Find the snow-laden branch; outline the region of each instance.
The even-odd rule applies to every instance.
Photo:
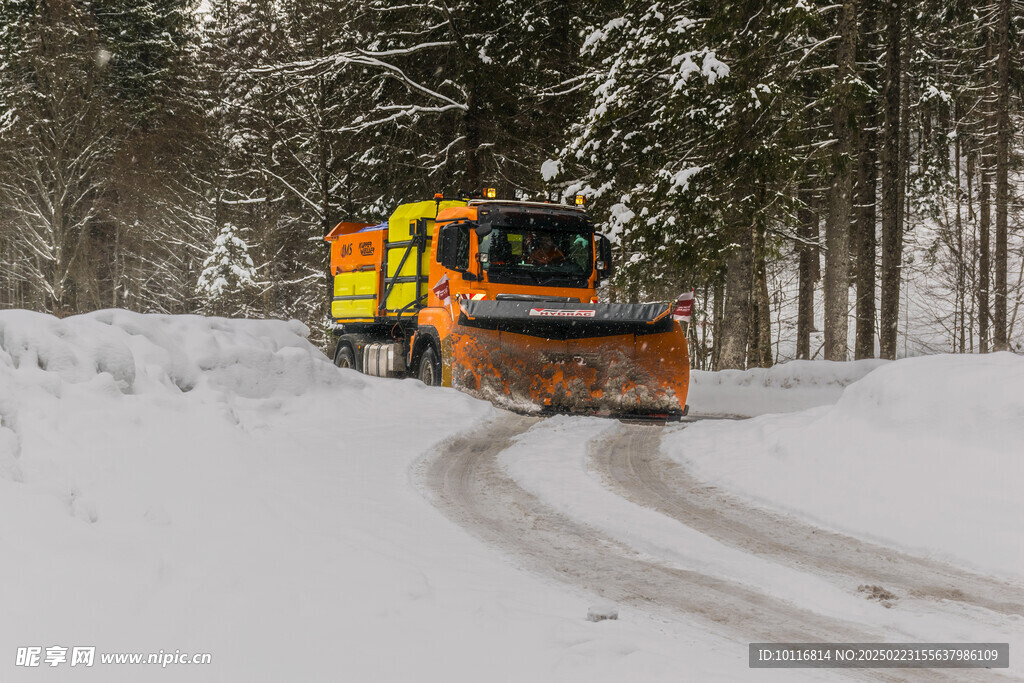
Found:
[[[431,98],[445,102],[448,109],[468,110],[468,105],[458,102],[443,94],[434,90],[411,78],[398,66],[380,58],[413,54],[422,50],[453,46],[452,41],[424,43],[401,50],[393,50],[374,53],[362,50],[357,50],[342,52],[320,58],[254,69],[252,73],[278,73],[317,76],[333,69],[349,65],[359,65],[383,70],[404,83],[412,90]]]
[[[437,107],[407,106],[396,105],[379,108],[383,110],[397,110],[395,114],[382,118],[376,118],[370,121],[367,121],[354,126],[348,126],[337,128],[337,132],[359,132],[416,114],[425,113],[441,113],[453,110],[466,110],[466,106],[456,104]]]
[[[312,208],[317,216],[320,216],[323,208],[289,183],[282,177],[267,168],[260,169],[261,170],[279,181],[295,194],[294,195]]]
[[[451,47],[454,43],[450,41],[438,41],[440,42],[424,43],[407,48],[381,51],[355,50],[360,54],[370,57],[378,58],[412,54],[419,51],[439,47]]]

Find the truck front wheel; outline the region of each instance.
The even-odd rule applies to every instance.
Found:
[[[418,365],[417,374],[418,379],[428,386],[439,386],[441,383],[441,363],[434,348],[431,344],[423,352],[420,357]]]

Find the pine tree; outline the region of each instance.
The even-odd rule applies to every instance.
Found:
[[[715,96],[730,75],[731,66],[722,61],[697,28],[708,20],[689,15],[689,3],[674,3],[652,7],[636,6],[590,30],[583,49],[592,66],[585,79],[592,98],[589,111],[569,132],[569,142],[547,175],[560,183],[567,194],[581,192],[592,197],[592,211],[608,217],[608,233],[621,245],[625,258],[617,281],[627,297],[658,296],[659,279],[667,287],[677,287],[687,269],[695,281],[711,276],[720,265],[707,257],[725,246],[717,234],[722,215],[716,199],[721,192],[703,160],[708,133],[721,125],[716,117],[727,104]]]
[[[5,107],[9,123],[0,148],[0,200],[10,210],[14,249],[25,266],[22,272],[33,294],[33,305],[50,312],[63,313],[75,309],[77,298],[88,285],[84,274],[90,264],[83,256],[90,238],[90,227],[98,212],[97,191],[104,181],[103,172],[114,151],[113,121],[103,114],[102,67],[94,58],[100,45],[92,18],[84,8],[69,0],[56,0],[46,3],[12,6],[22,21],[8,28],[5,43],[18,46],[15,52],[8,52],[4,72]]]
[[[720,361],[724,368],[764,362],[762,336],[765,303],[758,304],[758,325],[751,326],[751,307],[764,290],[764,258],[777,250],[778,236],[797,239],[794,214],[800,204],[793,187],[801,176],[818,174],[824,80],[817,68],[828,40],[826,6],[762,7],[758,2],[724,6],[680,2],[635,8],[595,29],[586,45],[593,64],[590,76],[594,97],[590,113],[573,130],[559,163],[563,179],[579,179],[565,189],[593,194],[598,215],[607,215],[613,233],[621,233],[626,262],[618,281],[628,297],[663,296],[683,283],[726,277]]]
[[[196,285],[196,291],[202,301],[202,309],[217,315],[244,316],[251,312],[252,291],[256,286],[256,270],[247,244],[239,235],[239,228],[227,221],[221,228],[206,259]]]
[[[309,183],[301,163],[301,151],[292,143],[295,127],[294,112],[289,108],[283,79],[271,68],[275,58],[288,53],[283,16],[277,3],[264,0],[255,3],[213,2],[206,57],[211,94],[218,104],[210,109],[207,126],[212,130],[211,153],[215,161],[208,179],[214,224],[242,226],[251,238],[251,251],[266,287],[246,305],[268,317],[281,316],[311,319],[311,311],[320,309],[321,301],[312,301],[306,291],[297,291],[296,282],[308,276],[306,251],[316,253],[308,239],[321,223],[317,204],[308,197]]]
[[[90,4],[104,51],[96,57],[100,60],[109,60],[110,77],[108,83],[114,97],[125,105],[123,109],[133,119],[132,124],[144,127],[152,125],[154,119],[163,119],[180,113],[174,102],[173,91],[183,83],[175,78],[175,68],[193,41],[197,0],[92,0]]]
[[[191,15],[192,2],[166,0],[156,3],[133,0],[81,3],[58,0],[48,2],[20,1],[3,5],[3,71],[0,77],[2,136],[0,140],[0,202],[8,212],[5,253],[16,256],[21,265],[14,270],[25,302],[48,311],[67,312],[110,306],[156,304],[179,298],[164,282],[151,297],[142,296],[137,283],[155,281],[147,267],[166,268],[175,258],[144,260],[165,235],[164,229],[182,209],[183,184],[170,179],[187,174],[182,131],[189,119],[182,107],[182,78],[188,43],[196,37],[183,21]],[[161,205],[170,194],[174,201],[169,210],[139,211],[140,206]]]
[[[176,312],[188,310],[199,252],[211,215],[195,170],[206,166],[203,98],[199,85],[197,51],[200,39],[195,0],[104,0],[92,4],[102,45],[98,58],[106,63],[107,111],[118,113],[118,147],[100,203],[100,218],[93,227],[89,258],[98,264],[94,276],[99,290],[96,305]]]

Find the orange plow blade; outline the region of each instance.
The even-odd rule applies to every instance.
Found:
[[[672,319],[668,305],[590,304],[508,301],[464,301],[459,319],[451,334],[452,386],[506,408],[526,412],[546,411],[624,416],[678,417],[684,414],[689,375],[689,365],[685,333]]]

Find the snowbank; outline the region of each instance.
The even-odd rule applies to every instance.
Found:
[[[690,407],[689,414],[695,416],[721,416],[752,417],[768,413],[792,412],[835,403],[845,388],[887,362],[882,360],[863,360],[850,362],[810,361],[797,360],[777,365],[767,369],[757,368],[745,371],[729,370],[715,372],[692,370],[687,402]]]
[[[251,398],[263,398],[278,394],[295,395],[316,386],[338,386],[341,382],[330,363],[307,342],[308,329],[297,321],[233,320],[195,316],[144,315],[118,310],[108,310],[61,320],[48,315],[24,311],[0,311],[0,372],[13,373],[28,383],[38,383],[52,387],[93,381],[105,374],[121,393],[134,394],[172,388],[184,393],[200,387]]]
[[[836,404],[790,415],[768,415],[741,423],[702,423],[672,432],[663,445],[671,456],[684,462],[709,481],[739,491],[772,506],[789,510],[832,528],[890,544],[907,547],[976,568],[1019,578],[1024,577],[1024,534],[1020,533],[1024,510],[1024,459],[1024,358],[1006,353],[983,356],[938,356],[907,359],[882,365],[845,389]]]
[[[189,681],[300,681],[672,680],[697,657],[706,661],[711,678],[728,679],[745,667],[746,647],[715,638],[717,656],[684,624],[668,624],[629,610],[614,621],[587,622],[594,596],[523,573],[439,514],[417,491],[409,472],[431,447],[494,416],[494,408],[449,389],[428,388],[416,381],[381,380],[338,369],[305,339],[306,330],[298,323],[139,315],[113,310],[61,320],[18,310],[0,312],[0,514],[5,563],[0,564],[0,650],[8,663],[0,667],[2,680],[138,681],[159,678]],[[28,674],[13,664],[18,647],[96,647],[94,667],[42,666]],[[211,665],[168,665],[174,672],[154,673],[154,665],[102,665],[102,653],[157,653],[211,653]]]

